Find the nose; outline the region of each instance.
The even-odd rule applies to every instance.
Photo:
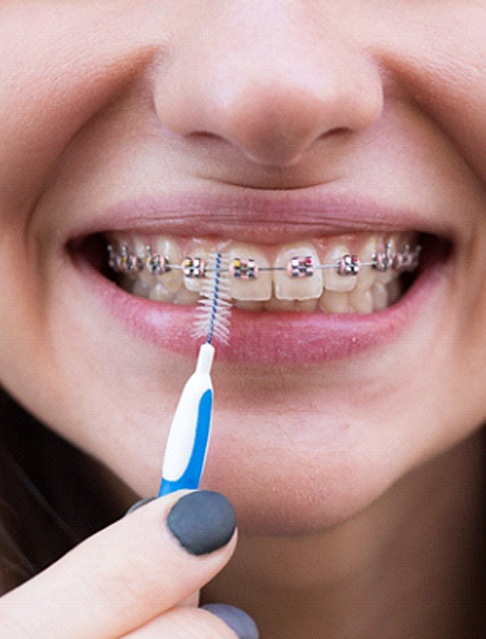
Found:
[[[314,144],[347,138],[368,128],[379,118],[383,107],[382,83],[378,70],[367,55],[350,37],[346,38],[340,30],[326,23],[324,15],[319,22],[306,12],[289,14],[287,2],[260,0],[259,4],[251,2],[252,10],[227,12],[209,20],[202,15],[194,17],[195,24],[175,43],[169,70],[158,74],[156,84],[156,107],[163,124],[179,135],[196,140],[201,135],[227,143],[253,162],[264,166],[285,167],[296,165]]]

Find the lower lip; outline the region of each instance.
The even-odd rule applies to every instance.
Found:
[[[437,262],[428,265],[401,300],[386,310],[370,314],[339,314],[284,312],[250,312],[234,309],[231,313],[230,340],[228,344],[216,344],[219,360],[250,365],[270,365],[299,366],[346,359],[397,340],[417,319],[421,306],[429,302],[441,279],[444,263]],[[197,344],[191,334],[195,307],[160,303],[129,294],[107,279],[84,259],[74,261],[89,288],[131,335],[155,346],[178,354],[195,356]]]

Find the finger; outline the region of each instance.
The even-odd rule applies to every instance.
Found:
[[[254,620],[245,611],[230,605],[213,603],[204,605],[200,608],[210,612],[226,623],[235,633],[239,639],[259,639],[259,630]]]
[[[198,590],[191,594],[178,604],[180,606],[189,606],[198,607],[200,600],[200,594],[199,590]],[[155,500],[154,496],[149,498],[145,498],[138,501],[131,506],[126,513],[125,516],[127,516],[139,508],[142,507]]]
[[[185,606],[198,607],[200,598],[200,594],[198,590],[197,592],[193,593],[186,598],[182,601],[181,601],[179,605],[181,606]]]
[[[221,607],[233,610],[233,615],[229,614],[220,616],[213,614],[202,608],[186,607],[178,607],[169,611],[162,616],[153,620],[143,627],[127,635],[122,639],[160,639],[164,638],[171,639],[217,639],[258,639],[258,632],[252,619],[242,611],[228,606]]]
[[[236,543],[234,510],[221,494],[202,491],[172,495],[156,500],[89,539],[38,576],[0,599],[0,615],[2,630],[10,639],[104,639],[118,638],[172,608],[198,590],[218,572],[230,558]]]

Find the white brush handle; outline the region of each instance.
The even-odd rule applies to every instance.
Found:
[[[187,382],[182,392],[173,420],[169,434],[163,464],[162,479],[159,496],[174,492],[181,489],[197,489],[203,472],[208,447],[212,415],[213,389],[210,375],[214,354],[214,347],[206,342],[200,348],[196,369]]]

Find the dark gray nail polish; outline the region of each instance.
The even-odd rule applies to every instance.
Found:
[[[239,608],[223,604],[207,604],[200,607],[215,615],[227,624],[235,633],[239,639],[259,639],[259,631],[253,619],[245,612]]]
[[[167,519],[167,525],[172,534],[189,553],[195,555],[201,555],[213,552],[227,544],[233,535],[236,525],[236,519],[234,510],[228,499],[219,493],[208,491],[197,491],[183,496],[172,508]]]
[[[152,501],[156,498],[150,497],[149,498],[145,498],[140,500],[136,502],[129,508],[125,514],[125,517],[139,508],[144,506]]]

